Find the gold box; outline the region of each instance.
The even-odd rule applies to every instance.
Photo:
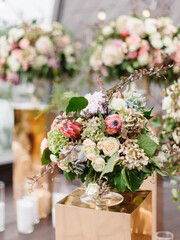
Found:
[[[121,204],[114,206],[101,209],[96,209],[96,207],[92,205],[87,205],[81,202],[80,197],[84,190],[83,186],[76,190],[56,204],[56,240],[148,240],[152,239],[152,195],[151,191],[147,191],[141,190],[137,192],[132,194],[128,192],[123,193],[124,200]]]

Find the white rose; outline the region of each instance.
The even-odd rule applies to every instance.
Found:
[[[98,184],[96,183],[89,183],[87,188],[86,189],[85,193],[91,198],[94,199],[98,197],[99,195],[99,190],[100,188]]]
[[[102,33],[104,36],[108,36],[112,34],[113,32],[113,28],[110,26],[105,26],[104,28],[103,26]]]
[[[106,156],[111,156],[116,152],[119,150],[119,145],[120,145],[119,141],[115,138],[111,137],[108,137],[107,139],[103,141],[104,144],[103,151]]]
[[[149,56],[147,55],[140,55],[142,56],[138,56],[137,61],[138,59],[138,62],[140,65],[141,66],[147,65],[148,64]]]
[[[167,111],[167,113],[170,113],[171,112],[172,98],[169,96],[166,97],[165,96],[162,102],[162,109]]]
[[[49,37],[46,36],[42,36],[36,41],[35,46],[37,50],[40,54],[48,55],[52,55],[53,51],[54,51],[54,47],[52,42]]]
[[[71,56],[68,56],[66,59],[67,62],[70,63],[75,63],[75,58]]]
[[[116,23],[116,28],[118,32],[124,27],[126,27],[126,25],[129,19],[133,18],[132,17],[127,15],[121,15],[121,16],[117,18]]]
[[[7,63],[12,72],[17,72],[20,68],[20,64],[18,60],[14,57],[13,56],[9,56],[7,60]]]
[[[156,40],[151,40],[151,45],[156,49],[161,49],[163,47],[163,43],[162,43],[161,39],[154,39]]]
[[[126,103],[122,98],[118,98],[114,97],[111,101],[110,106],[109,104],[109,108],[117,111],[125,110],[127,108],[127,104]]]
[[[94,160],[98,157],[93,153],[89,153],[88,152],[87,157],[90,161],[96,161]]]
[[[131,34],[138,34],[140,36],[144,35],[144,24],[142,20],[134,17],[130,17],[132,18],[129,18],[126,24],[127,29],[128,29]]]
[[[38,57],[36,58],[34,63],[33,66],[34,69],[38,69],[43,68],[41,67],[45,65],[49,62],[48,61],[47,57],[43,55],[38,55],[40,56],[36,56]]]
[[[156,32],[157,32],[156,21],[156,20],[152,18],[147,18],[149,19],[145,19],[144,23],[145,27],[145,33],[150,35]]]
[[[74,53],[74,50],[72,45],[67,45],[64,50],[65,55],[70,55]]]
[[[40,27],[44,32],[49,33],[53,30],[52,25],[47,23],[44,23],[40,24]]]
[[[100,69],[102,65],[101,51],[102,50],[98,49],[92,54],[94,55],[91,55],[90,60],[90,65],[93,69],[94,70],[96,71]]]
[[[105,160],[103,158],[99,157],[97,158],[93,161],[92,160],[92,165],[95,171],[98,172],[102,172],[104,170],[105,164]]]
[[[9,30],[8,37],[8,42],[11,43],[16,42],[21,38],[23,37],[25,32],[24,29],[18,28],[13,28]]]
[[[122,47],[119,47],[111,45],[107,45],[104,49],[102,53],[102,59],[103,63],[107,66],[111,66],[112,67],[121,63],[124,59],[124,55]]]
[[[170,46],[173,44],[172,41],[172,40],[169,36],[165,36],[162,40],[164,45],[165,46],[169,47]]]
[[[10,52],[11,48],[6,38],[6,36],[2,36],[1,38],[0,36],[0,58],[6,58],[9,54],[9,50]]]

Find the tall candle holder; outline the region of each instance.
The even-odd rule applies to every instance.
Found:
[[[5,183],[2,181],[0,181],[0,232],[4,231],[5,229]]]

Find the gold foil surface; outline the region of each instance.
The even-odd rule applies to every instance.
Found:
[[[152,239],[152,195],[151,191],[145,191],[141,190],[137,192],[132,194],[128,192],[123,193],[124,201],[120,204],[115,206],[109,207],[105,207],[101,209],[97,208],[96,206],[83,204],[80,199],[81,194],[84,192],[84,188],[82,187],[76,190],[56,204],[56,240],[125,240],[148,240]]]

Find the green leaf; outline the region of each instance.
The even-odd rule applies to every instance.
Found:
[[[144,151],[147,155],[148,157],[152,157],[155,151],[156,151],[157,145],[149,136],[145,134],[141,134],[138,138],[138,144],[140,148],[144,149]]]
[[[50,155],[53,153],[48,149],[50,148],[46,148],[43,152],[41,159],[41,161],[42,165],[46,165],[51,162],[50,157]]]
[[[104,119],[100,111],[98,110],[97,112],[99,117],[101,121],[101,123],[100,127],[103,133],[104,131],[105,133],[106,128],[106,124],[104,123]]]
[[[93,169],[92,165],[91,165],[88,172],[85,183],[86,188],[88,186],[89,178],[90,174],[92,173]]]
[[[68,181],[73,181],[75,178],[76,174],[71,172],[65,172],[64,170],[63,174],[64,172],[64,175]]]
[[[178,184],[178,181],[174,179],[173,179],[169,181],[171,182],[170,183],[174,185]]]
[[[178,198],[179,194],[178,195],[178,190],[174,188],[175,189],[171,189],[171,192],[174,198]]]
[[[151,126],[154,128],[162,127],[160,126],[162,125],[161,122],[160,118],[157,118],[151,121]]]
[[[165,121],[165,127],[166,125],[165,129],[162,129],[168,132],[174,129],[176,125],[176,124],[173,118],[167,118]]]
[[[77,112],[82,110],[82,109],[86,108],[88,104],[88,100],[86,98],[82,97],[72,97],[70,100],[68,105],[66,109],[66,114],[68,114],[70,112]]]
[[[164,171],[157,168],[155,168],[155,171],[159,174],[164,177],[167,177],[168,176],[167,172]]]
[[[109,115],[112,115],[116,113],[118,111],[112,110],[109,112]]]
[[[138,190],[142,183],[141,179],[138,177],[137,173],[131,170],[130,172],[129,170],[124,168],[121,172],[124,179],[127,185],[128,189],[132,192],[134,192]]]
[[[103,175],[107,173],[113,172],[115,164],[116,164],[116,160],[117,160],[119,156],[117,152],[113,154],[109,160],[108,160],[106,165],[102,173],[101,174],[100,179],[102,179]]]
[[[124,192],[126,189],[126,183],[121,173],[119,172],[114,178],[114,184],[117,188],[119,191]]]
[[[152,106],[151,110],[147,111],[144,111],[143,113],[144,117],[148,119],[148,120],[152,118],[154,116],[151,116],[151,115],[153,108]]]

